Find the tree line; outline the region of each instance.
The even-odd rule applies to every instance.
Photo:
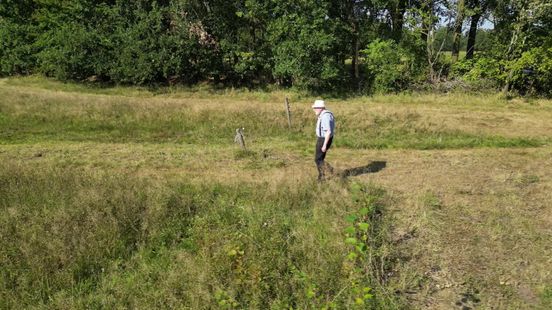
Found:
[[[532,92],[547,95],[552,94],[552,4],[547,0],[228,0],[3,0],[0,4],[0,74],[6,76],[38,73],[64,80],[90,80],[120,84],[143,85],[172,83],[192,84],[209,81],[215,84],[249,86],[275,84],[321,91],[387,92],[438,84],[443,81],[460,81],[470,85],[500,88],[506,91]],[[483,23],[492,24],[494,29],[480,29]]]

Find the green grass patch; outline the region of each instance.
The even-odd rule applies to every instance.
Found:
[[[544,308],[548,308],[552,307],[552,286],[550,285],[544,287],[540,295],[541,303],[541,304],[543,307]]]
[[[353,135],[346,135],[337,141],[336,145],[358,149],[416,149],[420,150],[443,149],[478,148],[487,147],[492,148],[529,147],[537,147],[545,145],[550,142],[548,138],[527,138],[515,137],[511,138],[499,136],[479,135],[470,134],[459,131],[442,131],[438,132],[416,131],[410,131],[399,128],[393,128],[395,129],[374,133],[374,135],[366,134],[360,137]]]
[[[38,75],[5,78],[1,80],[8,86],[31,88],[85,94],[148,98],[156,97],[175,98],[192,98],[203,99],[224,98],[231,97],[238,100],[254,100],[260,102],[268,102],[276,100],[280,100],[284,96],[288,96],[297,99],[311,98],[306,92],[295,89],[289,90],[284,90],[274,85],[270,85],[264,88],[251,89],[243,87],[218,87],[209,83],[198,84],[189,86],[179,85],[174,86],[154,85],[149,87],[117,85],[97,83],[86,83],[64,82]]]
[[[345,119],[343,127],[348,128],[341,133],[336,141],[336,145],[359,149],[418,149],[422,150],[437,149],[448,149],[494,147],[498,148],[515,147],[536,147],[544,145],[549,142],[549,138],[543,137],[504,137],[496,135],[478,134],[473,134],[453,129],[448,129],[442,125],[424,122],[419,113],[407,113],[402,115],[388,116],[375,116],[373,121],[364,123],[355,122],[351,119]]]
[[[22,87],[28,87],[67,92],[74,92],[90,94],[116,95],[129,96],[152,96],[151,89],[146,87],[130,86],[117,86],[95,83],[85,83],[63,82],[37,75],[30,76],[5,78],[4,81],[6,85]]]
[[[138,110],[130,103],[115,104],[105,109],[101,109],[93,105],[88,105],[73,111],[62,102],[53,101],[39,105],[29,106],[22,102],[10,105],[0,103],[0,144],[33,143],[44,141],[79,141],[123,143],[128,142],[170,143],[211,144],[222,143],[233,140],[235,129],[239,127],[246,127],[246,137],[274,137],[290,135],[284,124],[284,120],[272,122],[262,121],[268,119],[275,119],[267,112],[259,112],[252,108],[247,110],[222,113],[214,110],[195,113],[191,113],[186,109],[175,107],[156,113],[151,113]],[[18,104],[25,107],[25,113],[19,113],[9,109]]]
[[[215,108],[195,109],[188,105],[170,104],[160,106],[158,101],[154,108],[148,108],[147,103],[136,104],[130,99],[110,98],[107,104],[96,98],[82,98],[84,102],[77,102],[69,98],[41,97],[35,99],[19,94],[0,104],[0,144],[31,144],[49,141],[95,142],[106,143],[159,143],[219,145],[232,143],[236,127],[245,127],[246,143],[253,141],[269,143],[275,142],[295,145],[300,150],[306,141],[312,141],[313,137],[312,127],[315,121],[313,115],[306,113],[295,113],[293,117],[294,126],[291,132],[287,127],[287,121],[283,112],[250,105],[241,109],[232,109],[228,110]],[[366,121],[361,114],[339,115],[336,146],[360,149],[432,149],[494,147],[536,147],[548,143],[548,137],[519,137],[509,138],[496,135],[472,134],[457,130],[451,130],[435,125],[429,126],[420,119],[420,115],[411,113],[406,115],[386,116],[375,115],[373,121]],[[0,89],[7,97],[10,91]]]
[[[245,184],[227,185],[213,184],[193,185],[182,182],[161,182],[124,175],[116,176],[88,171],[56,168],[29,169],[12,163],[2,163],[0,167],[0,263],[2,267],[0,282],[1,307],[140,308],[287,308],[390,308],[400,307],[404,302],[383,286],[380,271],[390,267],[392,260],[388,255],[380,258],[381,248],[388,246],[388,224],[384,219],[383,192],[363,184],[331,183],[323,190],[313,183],[294,188],[284,185],[274,189]],[[360,227],[367,238],[359,240],[355,246],[362,246],[361,252],[351,248],[344,231],[349,214],[361,214]],[[355,250],[358,254],[353,260],[347,254]]]

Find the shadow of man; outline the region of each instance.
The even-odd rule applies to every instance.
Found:
[[[369,165],[364,166],[346,169],[341,172],[341,177],[344,178],[352,176],[356,176],[369,173],[375,173],[380,171],[386,167],[386,162],[384,161],[373,161],[368,164]]]

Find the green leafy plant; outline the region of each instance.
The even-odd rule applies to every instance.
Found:
[[[358,214],[352,214],[347,216],[346,220],[350,225],[345,228],[345,243],[348,245],[349,251],[346,257],[348,261],[345,264],[345,269],[348,271],[350,283],[350,292],[354,300],[354,305],[358,306],[362,306],[372,299],[371,288],[369,282],[366,278],[366,263],[370,256],[369,237],[369,228],[370,226],[368,217],[369,209],[364,207],[359,210]]]
[[[520,58],[510,63],[508,67],[512,70],[512,75],[510,80],[513,88],[523,93],[541,93],[552,97],[552,47],[537,47],[523,53]]]
[[[374,254],[374,250],[371,246],[372,238],[370,227],[371,227],[371,217],[376,209],[372,196],[367,194],[364,186],[358,183],[351,184],[351,192],[353,201],[359,208],[357,211],[346,216],[345,220],[349,225],[344,229],[345,237],[345,243],[349,250],[346,256],[346,260],[344,266],[349,278],[349,291],[354,302],[355,307],[362,307],[368,302],[374,298],[371,287],[372,279],[371,265],[370,261]]]
[[[410,80],[412,61],[411,56],[395,42],[390,40],[383,40],[377,39],[372,42],[362,51],[366,65],[367,73],[371,81],[369,90],[378,93],[384,93],[392,91],[398,91],[406,88]]]
[[[504,62],[491,55],[479,55],[472,59],[464,59],[452,64],[451,71],[454,76],[460,77],[468,81],[474,82],[484,80],[495,80],[502,83],[507,77],[503,69]]]

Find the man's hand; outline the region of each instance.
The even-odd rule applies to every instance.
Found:
[[[327,149],[326,145],[323,145],[321,149],[322,152],[325,153]]]

